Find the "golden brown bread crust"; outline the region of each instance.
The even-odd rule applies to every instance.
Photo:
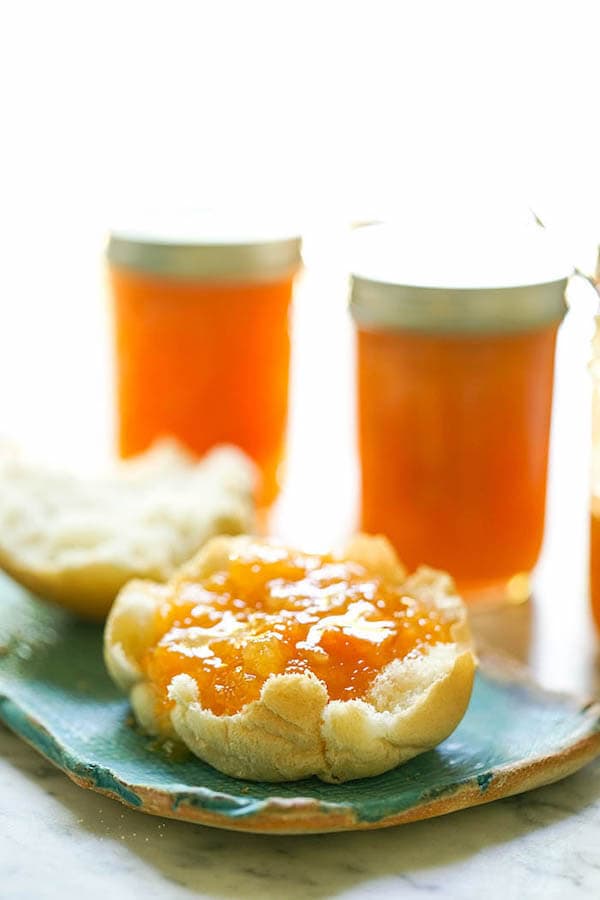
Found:
[[[172,680],[168,693],[175,704],[168,722],[157,719],[153,689],[145,680],[140,661],[144,651],[157,641],[154,612],[170,589],[136,580],[121,591],[108,618],[105,634],[105,659],[112,677],[130,696],[136,717],[148,731],[179,737],[195,754],[226,774],[251,780],[284,781],[315,775],[325,781],[338,782],[379,774],[442,742],[455,728],[467,709],[473,682],[475,664],[464,606],[455,593],[449,576],[424,567],[408,579],[391,546],[384,539],[358,535],[339,558],[358,561],[369,570],[406,585],[406,592],[424,605],[445,609],[452,620],[452,643],[434,645],[427,653],[393,661],[378,675],[365,699],[344,701],[329,700],[325,685],[314,676],[306,674],[271,675],[263,686],[260,697],[235,714],[218,716],[203,707],[197,683],[183,672]],[[226,566],[229,552],[251,538],[240,537],[211,540],[175,577],[200,578]]]
[[[8,553],[0,546],[0,569],[33,593],[57,604],[84,618],[96,621],[104,620],[112,602],[119,591],[131,578],[131,570],[114,564],[100,563],[88,563],[85,568],[67,569],[33,569],[21,564],[18,558]],[[161,577],[159,572],[153,577]]]

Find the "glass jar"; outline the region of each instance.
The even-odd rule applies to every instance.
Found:
[[[592,457],[591,490],[590,541],[590,595],[592,612],[597,629],[600,633],[600,316],[596,316],[596,329],[592,346],[592,359],[590,367],[592,379]]]
[[[546,261],[543,274],[529,274],[526,281],[522,261],[515,267],[524,283],[484,281],[480,269],[476,286],[462,287],[466,280],[432,282],[395,276],[381,263],[353,272],[350,304],[357,330],[358,433],[361,480],[361,526],[365,531],[386,533],[409,568],[425,563],[451,572],[467,599],[517,602],[529,596],[529,575],[538,558],[543,536],[556,331],[565,311],[566,270]],[[385,242],[393,259],[402,251],[387,234]]]
[[[258,503],[268,506],[278,493],[287,417],[289,357],[290,353],[289,316],[294,277],[300,268],[300,238],[292,234],[259,233],[255,228],[235,233],[236,222],[226,222],[226,229],[203,217],[176,224],[162,223],[159,229],[125,229],[112,232],[107,252],[113,297],[116,347],[116,375],[119,451],[125,457],[141,452],[160,436],[173,435],[199,455],[220,442],[233,443],[245,451],[257,464],[262,476]]]

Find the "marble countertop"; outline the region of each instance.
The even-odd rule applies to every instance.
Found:
[[[51,900],[81,896],[89,900],[132,898],[239,898],[289,900],[410,897],[434,895],[465,900],[600,898],[600,758],[563,782],[526,794],[436,819],[379,831],[315,836],[275,837],[230,833],[146,816],[78,787],[0,725],[0,897],[4,900]],[[590,624],[586,589],[589,420],[589,388],[585,367],[589,344],[589,319],[570,314],[559,339],[547,536],[532,603],[498,612],[480,613],[475,622],[479,636],[527,662],[545,687],[600,696],[599,648]],[[299,540],[314,529],[314,492],[329,490],[330,508],[345,510],[346,489],[332,465],[330,483],[310,479],[310,490],[296,489],[292,537]],[[306,408],[319,402],[318,360],[306,360],[307,380],[313,370],[314,391],[297,402]],[[308,465],[318,471],[307,447],[296,451],[297,472]],[[331,531],[331,518],[327,512],[319,523]],[[295,433],[307,434],[299,421]],[[332,496],[337,484],[339,503]]]
[[[147,816],[79,788],[10,733],[0,728],[0,895],[7,900],[44,900],[81,896],[89,900],[128,898],[240,898],[290,900],[412,897],[434,895],[465,900],[502,897],[506,900],[540,897],[559,900],[600,897],[600,759],[566,781],[523,795],[436,819],[374,832],[289,837],[249,835],[215,830]]]

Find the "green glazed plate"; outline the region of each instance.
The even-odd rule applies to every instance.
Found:
[[[38,601],[6,577],[0,576],[0,719],[77,783],[148,813],[235,830],[292,833],[377,828],[438,815],[537,787],[569,775],[600,752],[600,705],[581,706],[571,699],[542,691],[506,662],[484,663],[477,676],[470,708],[460,726],[441,746],[384,775],[338,786],[324,784],[315,779],[277,785],[245,782],[226,777],[193,757],[171,757],[132,727],[128,704],[107,677],[102,660],[100,627],[79,622],[61,611]]]

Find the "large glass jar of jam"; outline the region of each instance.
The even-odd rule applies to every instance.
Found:
[[[386,533],[409,568],[425,563],[451,571],[466,598],[521,601],[529,595],[528,576],[537,561],[543,537],[556,330],[565,311],[564,294],[568,271],[554,260],[541,229],[512,248],[496,248],[504,257],[499,264],[489,247],[487,259],[460,260],[440,277],[428,277],[427,268],[412,265],[391,229],[373,228],[363,243],[374,252],[361,255],[352,277],[351,306],[357,332],[358,436],[361,480],[361,526],[365,531]]]
[[[108,245],[109,271],[114,301],[118,427],[118,444],[122,457],[141,452],[158,437],[172,434],[199,455],[220,442],[238,445],[256,461],[263,479],[258,502],[267,505],[277,496],[287,417],[289,357],[290,353],[289,318],[293,282],[300,265],[300,240],[296,235],[249,228],[229,219],[222,224],[207,216],[191,217],[176,223],[161,221],[159,227],[114,230]]]
[[[590,368],[592,379],[592,457],[591,490],[590,545],[590,595],[592,612],[599,634],[600,632],[600,317],[597,316],[595,333],[592,346],[592,358]]]

